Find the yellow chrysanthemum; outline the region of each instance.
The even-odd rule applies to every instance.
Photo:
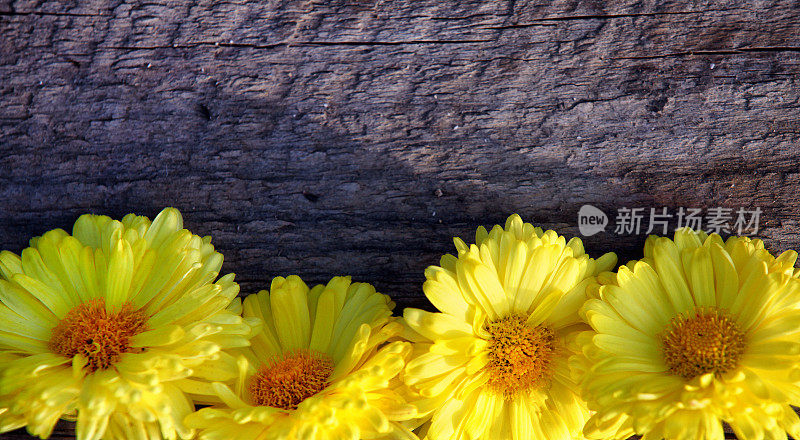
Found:
[[[645,257],[600,277],[600,284],[589,290],[595,298],[588,301],[583,310],[584,317],[593,329],[578,336],[584,354],[573,357],[573,364],[583,377],[584,395],[591,409],[598,411],[586,425],[585,435],[599,439],[623,439],[635,433],[644,435],[643,439],[724,439],[723,422],[728,423],[740,439],[786,439],[786,432],[800,439],[800,421],[789,404],[800,404],[800,281],[793,277],[797,252],[787,251],[777,258],[769,254],[760,240],[734,236],[723,242],[719,235],[681,229],[675,233],[675,240],[650,236],[645,245]]]
[[[398,376],[411,350],[410,343],[399,341],[386,343],[402,331],[402,326],[390,318],[394,304],[367,283],[351,283],[350,277],[335,277],[326,285],[318,285],[311,289],[296,275],[287,278],[277,277],[272,281],[270,292],[262,291],[243,300],[244,316],[262,318],[265,324],[263,332],[254,337],[250,348],[241,350],[239,382],[232,388],[220,383],[214,386],[225,405],[202,409],[187,418],[187,424],[201,429],[199,437],[207,440],[252,439],[312,440],[417,439],[403,424],[416,416],[416,409],[409,404]]]
[[[589,413],[579,396],[568,368],[568,357],[574,352],[573,335],[588,328],[577,314],[586,299],[586,287],[595,274],[614,265],[617,257],[610,253],[597,260],[588,257],[579,238],[567,241],[552,230],[545,231],[523,222],[518,215],[511,215],[503,228],[496,226],[489,233],[482,227],[477,230],[475,246],[455,238],[458,256],[446,255],[441,259],[441,267],[433,266],[426,270],[425,295],[442,313],[431,313],[416,309],[405,309],[404,319],[410,329],[406,336],[417,343],[403,378],[422,397],[417,403],[422,414],[431,417],[430,423],[422,428],[421,437],[432,440],[524,440],[537,439],[564,440],[578,438]]]
[[[104,216],[83,215],[75,223],[72,235],[58,228],[34,239],[19,257],[11,252],[0,253],[0,409],[0,433],[25,426],[31,434],[46,438],[60,418],[75,420],[78,440],[189,438],[193,433],[182,421],[194,409],[189,394],[208,392],[211,384],[204,379],[234,380],[237,370],[235,358],[220,350],[248,345],[253,328],[239,316],[242,302],[235,300],[238,290],[231,273],[215,281],[222,263],[222,255],[214,251],[209,237],[201,238],[184,229],[179,211],[168,208],[161,212],[152,223],[147,218],[128,214],[121,222]]]

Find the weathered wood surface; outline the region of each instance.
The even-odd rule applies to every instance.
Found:
[[[66,228],[84,211],[120,216],[131,211],[151,216],[167,205],[180,208],[191,231],[210,235],[247,294],[265,287],[272,276],[296,273],[315,283],[341,273],[372,283],[397,299],[398,306],[429,306],[420,293],[424,268],[452,249],[451,236],[471,238],[477,225],[501,222],[511,213],[570,235],[577,235],[577,209],[587,202],[610,212],[622,206],[762,208],[761,234],[774,252],[800,245],[800,169],[800,86],[800,4],[795,1],[661,1],[587,0],[535,1],[415,0],[239,1],[0,0],[0,248],[21,251],[29,237],[56,227]],[[644,237],[603,234],[584,239],[589,253],[617,250],[623,260],[639,256]],[[5,438],[26,438],[19,431]]]

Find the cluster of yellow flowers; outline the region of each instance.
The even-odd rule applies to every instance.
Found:
[[[70,233],[57,229],[35,238],[22,253],[0,252],[0,433],[24,427],[32,434],[47,439],[59,419],[75,421],[77,439],[334,440],[517,440],[622,439],[638,434],[644,439],[722,439],[724,423],[741,439],[800,439],[800,420],[792,407],[800,404],[800,283],[794,250],[773,257],[759,240],[736,236],[723,241],[719,235],[680,229],[673,238],[648,237],[642,258],[617,268],[613,252],[594,259],[587,255],[580,240],[537,228],[512,214],[504,227],[479,228],[473,245],[456,238],[457,255],[445,255],[425,272],[424,294],[440,312],[406,309],[401,317],[392,316],[393,302],[370,285],[339,276],[311,288],[296,276],[274,278],[269,289],[241,299],[232,273],[218,278],[223,259],[209,241],[184,230],[180,212],[168,207],[153,220],[131,214],[118,221],[105,216],[83,215]]]

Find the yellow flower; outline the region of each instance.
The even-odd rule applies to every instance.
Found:
[[[404,319],[410,329],[405,336],[416,343],[413,355],[405,370],[404,379],[421,397],[417,402],[421,414],[431,417],[430,423],[422,428],[421,436],[431,440],[525,440],[536,439],[565,440],[579,437],[589,413],[579,396],[568,366],[568,357],[574,352],[573,335],[588,328],[580,319],[578,312],[586,298],[586,288],[595,274],[614,265],[617,257],[610,253],[595,261],[585,254],[580,238],[567,241],[553,231],[533,227],[515,214],[507,220],[505,228],[496,225],[489,233],[482,227],[477,230],[475,245],[468,246],[458,238],[454,239],[459,256],[445,255],[439,265],[426,269],[425,295],[442,313],[432,313],[416,309],[405,309]]]
[[[582,376],[583,394],[591,409],[598,411],[586,425],[585,435],[599,439],[623,439],[635,433],[644,435],[643,439],[724,439],[722,422],[728,423],[740,439],[786,439],[786,433],[800,439],[800,420],[789,405],[800,403],[800,281],[793,277],[797,252],[787,251],[777,258],[769,254],[760,240],[734,236],[723,242],[719,235],[682,229],[675,233],[674,240],[652,236],[646,241],[644,258],[621,267],[616,274],[600,277],[600,284],[591,290],[598,297],[588,301],[583,310],[584,317],[593,329],[578,336],[584,352],[571,360]]]
[[[270,290],[246,297],[244,301],[244,316],[264,319],[264,330],[253,339],[250,349],[241,349],[239,381],[232,387],[222,384],[213,384],[224,404],[202,409],[187,418],[187,424],[201,429],[198,438],[210,440],[249,439],[315,440],[388,439],[417,439],[404,425],[416,415],[416,409],[407,403],[407,396],[398,377],[411,350],[410,343],[399,341],[386,343],[402,331],[402,326],[390,318],[393,304],[387,296],[377,293],[370,284],[351,282],[349,277],[335,277],[326,285],[318,285],[311,289],[297,276],[273,279]]]
[[[169,208],[161,212],[152,223],[146,218],[130,214],[118,222],[106,216],[83,215],[75,223],[72,235],[58,228],[34,239],[19,257],[11,252],[0,253],[0,409],[0,433],[25,426],[32,435],[47,438],[60,418],[76,421],[77,439],[151,439],[189,437],[194,433],[182,421],[193,409],[192,397],[211,389],[206,379],[231,380],[237,372],[235,359],[221,350],[248,345],[253,328],[238,315],[242,302],[235,300],[239,288],[230,273],[214,282],[222,263],[222,255],[214,251],[209,237],[201,238],[184,229],[179,211]]]

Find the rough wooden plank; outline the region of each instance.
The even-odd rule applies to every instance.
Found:
[[[476,225],[500,222],[511,212],[569,235],[577,235],[576,212],[586,202],[610,212],[621,206],[761,207],[763,235],[774,252],[798,247],[800,104],[800,14],[795,2],[627,1],[324,1],[82,1],[0,0],[0,248],[20,251],[30,237],[55,227],[68,227],[80,213],[89,211],[119,216],[131,211],[152,216],[164,206],[180,207],[191,230],[211,236],[247,294],[264,287],[272,276],[297,273],[317,283],[337,274],[351,274],[396,297],[399,306],[429,306],[421,295],[422,270],[452,249],[451,236],[472,237]],[[585,239],[590,254],[617,249],[623,260],[639,256],[644,237],[602,234]]]

